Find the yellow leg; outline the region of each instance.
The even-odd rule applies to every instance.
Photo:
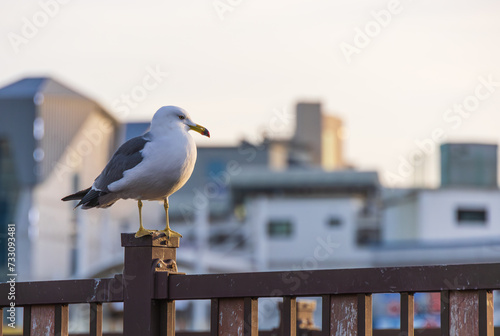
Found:
[[[167,238],[176,237],[182,237],[182,235],[181,234],[170,229],[169,222],[168,210],[169,206],[168,202],[168,198],[165,198],[164,201],[164,206],[166,217],[166,225],[165,229],[160,231],[166,234]]]
[[[136,238],[148,235],[151,235],[153,231],[152,230],[148,230],[143,227],[142,218],[142,207],[143,205],[141,200],[138,200],[139,217],[140,223],[140,227],[138,231],[136,232],[135,236]]]

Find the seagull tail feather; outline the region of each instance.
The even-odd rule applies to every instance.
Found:
[[[91,188],[91,187],[84,190],[78,191],[77,193],[69,195],[61,199],[63,200],[61,201],[80,200],[80,201],[75,207],[75,209],[80,206],[82,206],[82,209],[87,209],[95,207],[103,207],[99,201],[99,197],[107,194],[106,192],[102,192]],[[111,204],[107,205],[110,206]]]
[[[81,200],[90,190],[91,189],[89,186],[89,188],[79,191],[73,194],[67,196],[61,199],[63,201],[77,200]]]

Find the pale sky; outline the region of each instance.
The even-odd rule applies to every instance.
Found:
[[[493,0],[463,1],[372,0],[302,1],[293,0],[127,1],[64,0],[64,5],[54,0],[29,1],[3,0],[0,4],[0,86],[26,76],[48,75],[94,99],[122,120],[149,120],[159,106],[178,105],[188,110],[195,121],[210,129],[212,139],[195,138],[200,145],[236,144],[242,138],[257,140],[264,130],[275,136],[292,133],[294,124],[283,111],[293,115],[295,103],[302,100],[323,102],[325,110],[344,119],[346,128],[345,157],[359,169],[377,169],[386,185],[406,185],[414,180],[415,173],[398,173],[401,157],[406,159],[419,148],[414,142],[432,138],[432,133],[445,135],[447,140],[498,143],[500,138],[500,83],[485,86],[484,82],[500,82],[500,2]],[[435,146],[422,147],[431,152],[427,181],[436,182]],[[137,98],[127,114],[123,96],[134,94]],[[340,46],[353,51],[349,63]],[[388,178],[389,171],[402,177],[395,183]],[[161,72],[157,82],[149,74],[152,70]],[[467,105],[469,110],[451,110],[455,105]],[[280,115],[283,123],[276,127],[276,115]],[[145,79],[148,89],[141,89]]]

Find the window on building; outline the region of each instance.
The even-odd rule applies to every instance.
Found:
[[[487,210],[483,208],[458,208],[456,212],[456,217],[458,224],[461,224],[485,225],[487,221]]]
[[[339,227],[341,226],[343,221],[342,220],[340,217],[333,216],[327,219],[327,223],[328,227]]]
[[[293,226],[290,220],[271,220],[268,224],[268,235],[271,237],[288,237],[292,235],[293,231]]]

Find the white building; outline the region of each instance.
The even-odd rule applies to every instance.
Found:
[[[471,240],[500,238],[500,190],[496,189],[452,188],[410,190],[395,197],[385,199],[383,241],[389,242],[413,240],[424,242],[444,242],[452,240]]]
[[[442,186],[436,189],[415,189],[385,190],[383,200],[383,217],[381,246],[374,250],[374,265],[406,265],[452,263],[496,262],[500,259],[500,191],[497,185],[497,146],[476,144],[445,144],[441,146],[442,156],[441,164]]]
[[[369,264],[369,253],[358,246],[378,239],[379,224],[378,199],[378,175],[374,172],[340,171],[328,172],[317,169],[294,169],[281,172],[274,172],[264,169],[245,172],[234,178],[232,185],[233,196],[236,207],[243,207],[245,229],[252,241],[257,270],[313,269],[320,268],[361,267]]]

